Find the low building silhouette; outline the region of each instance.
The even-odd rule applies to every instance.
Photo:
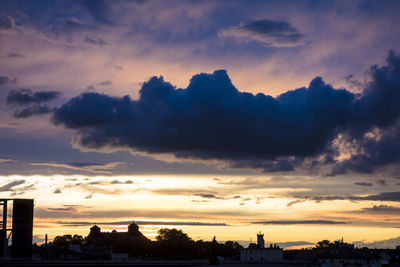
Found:
[[[87,244],[92,246],[99,247],[112,247],[112,252],[119,253],[129,253],[130,256],[138,256],[146,254],[151,241],[146,237],[139,231],[139,227],[136,223],[131,223],[128,227],[128,232],[118,232],[114,230],[110,232],[102,232],[99,226],[95,225],[90,228],[90,232],[87,238]]]
[[[131,223],[128,227],[128,231],[126,232],[118,232],[114,230],[110,232],[102,232],[100,227],[96,225],[95,225],[90,228],[90,232],[88,236],[88,242],[91,243],[98,243],[110,241],[117,240],[120,242],[124,240],[135,241],[149,241],[149,239],[142,234],[139,230],[139,226],[135,223]]]

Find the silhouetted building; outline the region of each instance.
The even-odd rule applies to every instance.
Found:
[[[133,241],[137,241],[148,240],[148,238],[143,235],[139,230],[139,226],[135,223],[131,223],[128,227],[128,231],[126,232],[118,232],[114,230],[110,232],[101,232],[101,228],[96,225],[90,228],[90,232],[88,236],[88,241],[96,243],[97,241],[117,239],[121,241],[128,239]]]
[[[34,204],[33,199],[15,199],[13,202],[12,227],[12,247],[11,254],[12,258],[32,258],[32,244],[33,222],[33,210]]]
[[[129,253],[130,256],[135,257],[141,256],[145,254],[148,250],[149,244],[152,242],[140,232],[137,224],[133,223],[128,226],[128,232],[118,232],[114,230],[110,232],[102,232],[99,226],[95,225],[90,228],[90,232],[87,238],[88,244],[97,247],[108,247],[112,248],[112,253]]]
[[[257,235],[257,244],[251,243],[249,244],[248,248],[241,250],[240,255],[240,260],[243,262],[261,262],[278,263],[283,261],[283,250],[276,245],[272,245],[268,248],[265,248],[264,243],[264,236],[260,231]]]
[[[354,267],[358,266],[371,267],[381,267],[382,263],[381,261],[381,257],[375,253],[371,250],[365,249],[323,249],[326,251],[321,255],[319,255],[318,260],[322,267]]]
[[[11,255],[12,258],[32,258],[32,244],[33,222],[33,215],[34,203],[33,199],[0,199],[0,203],[3,207],[3,218],[1,222],[0,239],[0,256],[6,258],[8,253],[8,232],[11,233],[12,238]],[[10,229],[7,225],[8,209],[8,205],[11,201],[13,205],[12,214],[12,225]]]

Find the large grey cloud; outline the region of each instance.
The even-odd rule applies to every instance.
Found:
[[[121,98],[95,93],[85,93],[70,100],[55,111],[52,119],[53,123],[75,130],[74,144],[86,149],[127,149],[151,154],[170,153],[179,158],[224,160],[230,162],[231,166],[257,168],[267,171],[291,170],[308,162],[312,166],[316,164],[334,164],[339,153],[333,142],[340,134],[345,141],[352,142],[354,155],[336,164],[334,173],[343,173],[348,171],[371,172],[377,167],[398,162],[400,158],[400,128],[398,124],[400,113],[400,59],[394,52],[390,52],[385,67],[374,66],[369,70],[370,78],[362,94],[355,94],[344,89],[335,89],[318,77],[312,80],[309,86],[289,91],[274,98],[260,93],[255,95],[237,90],[224,70],[216,71],[212,74],[200,74],[193,76],[187,89],[178,89],[160,77],[153,77],[142,85],[139,100],[132,100],[128,95]],[[314,159],[322,156],[323,160],[318,162]]]

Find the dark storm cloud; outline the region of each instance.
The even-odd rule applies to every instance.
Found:
[[[329,225],[344,224],[348,224],[348,222],[339,221],[321,220],[276,220],[274,221],[264,221],[252,222],[252,224],[256,224],[275,225],[299,225],[297,224],[304,225]]]
[[[16,89],[9,91],[7,97],[6,102],[7,100],[7,104],[12,104],[25,105],[35,103],[39,103],[48,102],[52,100],[56,99],[61,96],[61,93],[57,91],[45,91],[33,92],[32,90],[26,89]]]
[[[37,115],[42,115],[50,113],[54,110],[52,109],[46,105],[34,105],[32,106],[14,111],[13,116],[16,118],[26,118]]]
[[[84,40],[85,40],[85,42],[93,45],[102,46],[107,45],[108,43],[102,39],[98,37],[92,36],[86,36]]]
[[[266,20],[251,21],[243,22],[238,26],[227,29],[222,31],[221,34],[224,36],[229,36],[248,39],[255,40],[262,42],[267,45],[272,46],[278,47],[283,46],[294,46],[299,45],[300,41],[305,37],[300,33],[298,29],[286,21],[269,20],[265,19]]]
[[[370,187],[374,185],[372,183],[364,182],[355,182],[354,184],[359,186],[363,186]]]
[[[118,98],[96,93],[86,93],[72,99],[55,112],[52,122],[77,130],[75,142],[81,146],[95,149],[105,147],[123,147],[151,153],[173,153],[178,157],[184,158],[249,159],[257,157],[267,159],[290,155],[307,156],[324,151],[327,141],[334,137],[335,128],[345,123],[354,95],[344,90],[336,90],[323,82],[321,78],[314,79],[308,88],[297,89],[275,98],[260,93],[256,95],[240,92],[234,87],[225,71],[221,70],[210,74],[200,74],[193,77],[187,89],[177,89],[159,77],[154,77],[144,84],[140,92],[140,100],[132,101],[129,96]],[[324,110],[328,106],[330,110]]]
[[[0,76],[0,86],[8,85],[12,84],[16,84],[17,80],[16,78],[12,79],[11,79],[7,76]]]
[[[133,100],[128,96],[120,98],[97,93],[86,93],[73,98],[54,112],[53,123],[76,130],[73,142],[80,147],[88,149],[127,149],[151,154],[156,153],[173,153],[177,158],[190,159],[213,159],[229,161],[232,167],[261,169],[265,171],[290,171],[297,167],[333,163],[339,152],[332,144],[339,133],[346,140],[351,140],[357,153],[337,164],[332,173],[339,174],[348,171],[371,172],[376,167],[397,162],[400,158],[400,110],[400,58],[390,51],[387,61],[387,65],[382,67],[374,66],[370,69],[370,80],[362,94],[356,95],[344,89],[335,89],[318,77],[312,80],[309,86],[289,91],[275,98],[261,93],[255,94],[237,91],[224,69],[210,74],[200,74],[193,76],[188,87],[184,89],[177,89],[161,77],[153,77],[142,85],[139,100]],[[324,160],[319,162],[315,160],[319,156],[323,156]],[[378,133],[370,132],[377,129]]]

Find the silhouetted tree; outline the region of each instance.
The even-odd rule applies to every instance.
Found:
[[[192,258],[193,256],[192,250],[194,246],[194,241],[185,233],[182,230],[163,228],[158,231],[158,236],[156,237],[156,241],[154,245],[154,255],[165,258],[181,259],[184,258]]]
[[[332,246],[332,242],[331,244],[329,240],[323,240],[318,242],[317,243],[316,248],[328,248]]]
[[[75,234],[74,236],[70,235],[56,236],[53,241],[53,245],[58,248],[67,249],[70,243],[71,244],[77,244],[81,245],[84,241],[84,238],[80,235]]]

